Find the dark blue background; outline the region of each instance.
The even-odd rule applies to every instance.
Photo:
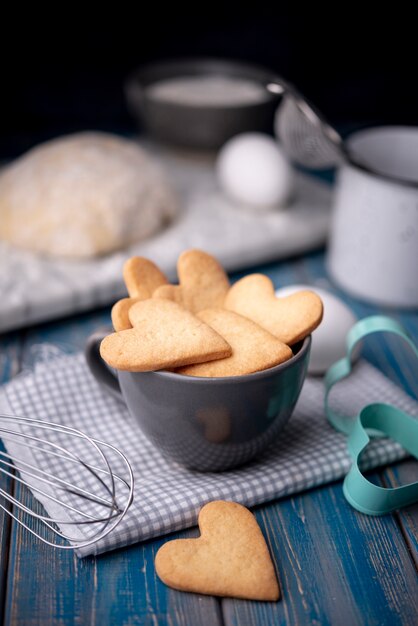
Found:
[[[11,19],[4,17],[2,27],[2,66],[0,158],[16,156],[35,143],[55,135],[87,128],[129,132],[135,128],[125,106],[122,87],[126,75],[139,64],[155,59],[180,56],[207,55],[244,59],[268,66],[295,83],[336,125],[345,128],[381,123],[418,124],[418,95],[415,63],[418,56],[413,18],[396,7],[368,15],[354,5],[335,5],[335,13],[325,10],[324,3],[311,4],[308,12],[301,4],[291,11],[285,5],[267,10],[263,4],[252,3],[251,11],[218,9],[213,5],[196,5],[196,12],[167,13],[163,4],[153,5],[102,6],[101,12],[92,19],[70,5],[56,5],[56,13],[28,15],[23,5]]]

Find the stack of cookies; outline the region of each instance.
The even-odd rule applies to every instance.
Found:
[[[209,377],[239,376],[264,370],[284,362],[293,357],[292,347],[312,332],[321,323],[323,311],[322,302],[318,295],[310,291],[302,291],[283,298],[276,298],[273,284],[267,276],[260,274],[248,275],[231,286],[224,270],[215,258],[201,250],[187,250],[180,255],[177,266],[179,285],[170,285],[166,277],[154,263],[142,257],[133,257],[125,263],[123,273],[129,297],[118,301],[112,309],[112,321],[115,331],[101,342],[101,356],[113,368],[135,372],[167,370],[190,376]]]

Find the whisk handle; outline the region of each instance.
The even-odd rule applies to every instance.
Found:
[[[86,360],[91,372],[100,385],[113,395],[118,400],[124,402],[118,379],[108,366],[105,363],[101,357],[100,352],[100,344],[104,337],[108,335],[110,331],[107,327],[105,330],[98,330],[89,337],[86,343],[85,350],[85,354]]]

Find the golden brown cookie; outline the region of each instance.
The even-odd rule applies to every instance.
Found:
[[[293,354],[289,347],[263,328],[249,319],[234,312],[223,309],[207,309],[197,314],[197,316],[222,336],[228,342],[232,349],[232,355],[220,360],[186,366],[175,371],[191,376],[213,377],[236,376],[248,374],[275,366],[291,358]]]
[[[187,298],[184,297],[183,289],[179,285],[165,284],[159,287],[155,290],[153,294],[153,298],[165,299],[173,301],[179,304],[190,311],[191,309],[185,305]]]
[[[253,514],[245,507],[237,503],[222,501],[215,501],[205,505],[200,512],[198,521],[201,534],[198,539],[184,539],[169,541],[158,550],[155,560],[156,573],[164,583],[176,589],[204,594],[267,601],[278,601],[280,592],[273,564],[265,540]]]
[[[306,337],[320,324],[323,314],[323,307],[321,299],[316,293],[309,291],[301,291],[286,297],[276,298],[273,283],[267,276],[260,274],[252,274],[241,279],[231,287],[225,299],[224,307],[229,310],[234,311],[252,320],[274,335],[284,343],[292,345]]]
[[[137,302],[141,300],[141,298],[129,298],[124,298],[116,302],[112,308],[111,313],[111,317],[113,326],[115,331],[119,331],[129,329],[133,327],[129,319],[128,313],[131,306]]]
[[[103,339],[100,349],[101,356],[111,367],[135,372],[157,370],[222,358],[231,354],[231,349],[227,342],[209,326],[176,303],[166,300],[149,299],[135,303],[129,310],[129,319],[134,328],[114,333]]]
[[[166,299],[175,301],[194,313],[210,307],[221,307],[229,287],[229,280],[221,265],[214,257],[200,250],[192,249],[182,253],[178,260],[177,267],[179,286],[167,285],[157,288],[154,292],[153,297]]]
[[[123,272],[124,280],[130,297],[122,299],[115,303],[111,312],[112,323],[115,331],[120,331],[132,328],[128,315],[129,310],[132,305],[141,300],[151,298],[153,292],[157,287],[168,283],[167,278],[155,264],[146,258],[135,256],[127,260],[124,265]]]
[[[144,300],[152,297],[153,292],[162,285],[168,284],[168,280],[162,271],[151,261],[143,257],[135,256],[128,259],[125,263],[123,269],[123,277],[130,297],[137,298]]]

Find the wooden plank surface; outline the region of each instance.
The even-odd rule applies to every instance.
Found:
[[[18,335],[14,333],[8,336],[4,336],[0,337],[0,385],[14,376],[19,372],[21,351],[21,343]],[[0,508],[0,625],[2,622],[3,610],[6,591],[11,523],[10,517]],[[0,487],[10,494],[12,491],[11,479],[0,472]],[[0,495],[0,503],[10,510],[8,503]],[[0,450],[5,450],[0,439]]]
[[[380,518],[365,517],[352,510],[343,498],[339,483],[258,508],[256,513],[274,556],[284,596],[278,604],[223,600],[169,590],[155,577],[154,555],[164,538],[96,558],[79,560],[70,553],[52,550],[39,544],[14,523],[12,531],[5,620],[6,625],[93,624],[201,625],[222,624],[345,624],[416,624],[418,615],[416,574],[411,549],[416,551],[417,531],[416,509]],[[110,323],[109,309],[102,309],[93,313],[36,327],[26,334],[22,359],[23,366],[29,365],[39,345],[51,343],[67,351],[81,349],[87,336],[99,326]],[[365,346],[366,356],[412,394],[416,381],[416,365],[400,346],[393,346],[388,338],[376,337]],[[256,269],[270,275],[277,286],[293,283],[309,283],[327,287],[322,255],[316,254],[305,259]],[[374,475],[377,482],[385,479],[386,483],[406,482],[417,468],[409,461]],[[397,316],[418,338],[418,318],[409,313]],[[359,315],[375,313],[377,309],[349,300]],[[188,531],[175,536],[193,536],[197,531]]]
[[[83,626],[130,625],[139,624],[181,626],[204,626],[221,624],[219,600],[211,597],[202,597],[192,594],[180,594],[168,588],[159,581],[154,571],[154,556],[164,539],[137,545],[95,558],[78,559],[71,551],[55,550],[37,541],[17,524],[13,524],[11,542],[8,590],[5,609],[5,624],[16,626],[78,625]],[[30,493],[19,489],[17,495],[27,505],[39,512],[43,509],[36,503]],[[193,531],[187,531],[172,537],[185,537],[193,535]],[[34,523],[31,528],[37,529],[38,525]]]
[[[417,569],[418,571],[418,503],[404,509],[396,513],[397,519]],[[388,487],[396,487],[418,481],[418,462],[414,459],[409,459],[401,463],[388,468],[381,473],[384,485]]]
[[[416,572],[394,516],[372,517],[359,514],[348,505],[342,494],[341,484],[337,483],[294,498],[288,498],[257,510],[256,516],[269,542],[283,591],[283,600],[276,604],[229,600],[223,600],[223,616],[227,626],[285,624],[303,626],[329,624],[333,626],[362,625],[417,625],[418,600]]]

